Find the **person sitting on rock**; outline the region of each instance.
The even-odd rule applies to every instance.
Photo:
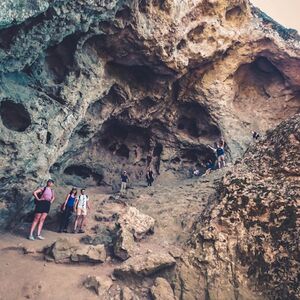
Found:
[[[153,172],[151,168],[150,167],[147,171],[146,176],[147,185],[150,186],[152,186],[152,184],[154,181]]]
[[[210,158],[205,165],[206,166],[206,170],[205,175],[207,175],[211,173],[211,172],[214,168],[214,164],[212,160]]]
[[[83,226],[84,228],[88,209],[90,210],[90,204],[88,195],[85,194],[85,189],[81,189],[81,194],[78,198],[75,204],[76,209],[77,207],[76,214],[76,220],[75,220],[73,233],[76,233],[77,231],[77,225],[79,228],[79,233],[84,233]]]
[[[124,171],[121,175],[121,188],[120,192],[123,196],[126,192],[127,186],[127,184],[129,180],[129,176],[128,176],[126,171]]]
[[[44,222],[50,210],[51,205],[55,199],[55,197],[54,192],[52,188],[54,184],[54,182],[52,179],[48,179],[46,187],[42,188],[40,188],[34,191],[33,194],[35,198],[35,203],[36,205],[34,213],[35,213],[33,222],[32,223],[30,231],[29,240],[35,240],[34,236],[33,234],[36,227],[38,225],[37,235],[37,239],[42,240],[44,239],[44,237],[40,235],[44,224]]]
[[[223,139],[220,139],[219,143],[217,143],[217,147],[215,148],[214,148],[209,145],[207,146],[211,149],[216,153],[217,157],[218,167],[219,169],[224,167],[226,166],[225,159],[225,152],[224,148],[225,144]]]
[[[254,140],[258,140],[260,137],[259,133],[255,132],[257,131],[252,131],[252,136]]]
[[[70,220],[71,217],[75,209],[75,204],[77,200],[76,196],[77,194],[77,190],[76,188],[72,188],[72,189],[68,195],[67,196],[62,206],[62,210],[63,212],[60,225],[59,232],[67,232],[68,227]]]

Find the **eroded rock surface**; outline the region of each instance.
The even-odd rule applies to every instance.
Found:
[[[300,298],[298,281],[299,259],[299,233],[300,165],[300,114],[282,123],[262,141],[248,149],[246,154],[242,161],[235,166],[234,170],[225,176],[220,201],[212,210],[208,216],[202,218],[196,226],[192,243],[196,250],[192,254],[197,265],[205,271],[209,295],[214,299],[230,299],[238,295],[244,300],[253,297],[260,298],[259,292],[263,292],[265,296],[271,299],[296,299]],[[249,288],[257,292],[256,296],[248,294]]]
[[[250,131],[254,129],[262,132],[272,127],[299,110],[299,43],[294,33],[277,25],[244,0],[150,1],[35,1],[23,2],[22,7],[16,6],[13,1],[5,0],[1,7],[1,21],[4,27],[0,31],[0,128],[1,132],[0,169],[1,224],[12,226],[33,206],[30,200],[31,191],[51,175],[61,183],[79,186],[108,185],[118,190],[120,169],[126,168],[133,180],[144,180],[146,166],[152,166],[156,174],[169,173],[181,174],[183,170],[214,156],[207,146],[223,135],[228,159],[235,159],[245,150],[250,139]]]

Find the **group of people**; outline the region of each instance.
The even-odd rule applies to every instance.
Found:
[[[82,233],[84,232],[83,228],[85,224],[85,220],[87,215],[87,211],[90,207],[88,195],[85,194],[85,189],[81,189],[79,197],[77,194],[77,188],[72,188],[61,207],[62,214],[60,223],[59,232],[67,232],[71,217],[74,212],[76,216],[72,232],[77,234],[77,232]],[[31,227],[29,236],[29,240],[33,240],[37,239],[42,240],[45,238],[40,234],[43,228],[44,222],[50,210],[51,205],[55,199],[54,189],[53,191],[54,181],[50,178],[44,188],[40,188],[34,191],[33,194],[35,199],[35,203],[34,218]],[[34,232],[37,226],[37,234],[35,238]]]

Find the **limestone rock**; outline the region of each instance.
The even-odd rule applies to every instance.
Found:
[[[113,284],[111,280],[110,279],[106,277],[92,276],[88,276],[83,283],[84,286],[89,289],[93,290],[99,296],[107,294],[108,290],[110,289]]]
[[[59,238],[50,248],[46,249],[46,255],[49,255],[54,258],[55,262],[80,262],[99,263],[103,263],[106,258],[106,251],[104,245],[84,245],[80,244],[78,240],[69,238]]]
[[[153,299],[154,300],[175,300],[174,294],[172,289],[168,281],[163,278],[157,277],[159,278],[156,278],[153,286],[151,289],[151,295]]]
[[[197,223],[193,238],[196,251],[191,255],[200,267],[205,269],[207,273],[206,280],[209,287],[208,292],[210,296],[216,299],[228,299],[239,293],[241,298],[250,299],[296,299],[300,297],[296,276],[300,266],[297,257],[298,250],[297,246],[300,228],[296,217],[299,213],[299,206],[297,202],[300,196],[299,174],[300,144],[300,116],[299,114],[282,123],[267,135],[265,139],[250,147],[242,161],[235,166],[234,170],[225,176],[219,202],[206,217],[205,221]],[[257,293],[248,287],[255,284]],[[277,283],[284,282],[284,286]],[[235,285],[231,286],[234,279]]]
[[[136,298],[133,292],[129,288],[125,286],[125,287],[122,288],[121,293],[121,300],[138,300],[137,296]]]
[[[129,207],[125,213],[120,216],[117,222],[117,227],[119,228],[117,232],[115,241],[114,246],[114,253],[119,259],[126,260],[134,254],[135,245],[135,241],[146,237],[146,235],[154,232],[155,220],[151,217],[142,213],[134,207]]]
[[[104,245],[95,245],[97,246],[89,245],[83,245],[76,251],[71,256],[71,261],[78,262],[86,262],[97,263],[101,263],[105,262],[106,258],[106,251]]]
[[[166,268],[173,267],[176,263],[173,257],[168,254],[162,253],[157,254],[139,255],[130,258],[124,262],[118,267],[114,269],[114,274],[117,276],[126,278],[126,276],[148,276],[158,271],[164,270]]]

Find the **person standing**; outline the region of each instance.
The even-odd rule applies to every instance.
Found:
[[[152,186],[152,184],[154,181],[153,172],[151,168],[150,167],[147,171],[146,176],[147,184],[148,186]]]
[[[75,208],[77,208],[76,213],[76,220],[75,220],[73,233],[76,233],[78,225],[79,225],[79,233],[84,233],[83,227],[85,224],[85,222],[87,214],[87,209],[91,210],[90,209],[90,207],[88,195],[85,194],[85,189],[81,189],[81,194],[78,198],[75,203]]]
[[[128,176],[126,171],[124,171],[121,175],[121,188],[120,192],[123,196],[126,192],[127,186],[127,184],[129,180],[129,176]]]
[[[60,225],[59,232],[67,232],[67,231],[71,216],[75,209],[75,204],[76,200],[77,190],[76,188],[72,188],[72,189],[68,195],[67,196],[64,203],[63,202],[62,208],[63,212]]]
[[[211,149],[216,153],[217,157],[218,167],[219,169],[224,167],[226,166],[225,159],[225,149],[224,151],[225,144],[223,139],[220,139],[219,144],[218,142],[216,148],[214,148],[209,145],[207,146]]]
[[[32,223],[29,236],[29,240],[35,240],[33,233],[34,233],[36,226],[38,226],[37,233],[37,239],[42,240],[45,238],[41,236],[41,232],[43,228],[44,222],[50,210],[51,205],[55,199],[55,197],[54,192],[52,188],[54,184],[54,182],[52,179],[48,179],[46,187],[42,188],[39,188],[33,192],[33,196],[35,197],[35,203],[36,205],[34,213],[34,219]]]

